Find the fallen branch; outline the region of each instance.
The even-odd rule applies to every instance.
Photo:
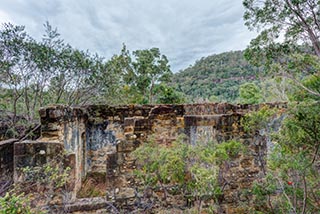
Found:
[[[26,140],[28,136],[35,132],[36,131],[41,127],[41,124],[38,124],[38,125],[25,135],[19,139],[20,142]]]

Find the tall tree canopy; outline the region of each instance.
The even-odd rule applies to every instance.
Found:
[[[10,23],[4,24],[0,30],[0,109],[13,113],[13,123],[17,114],[24,114],[28,120],[33,120],[39,107],[50,104],[81,105],[91,103],[123,104],[130,103],[153,103],[161,100],[156,96],[161,96],[166,102],[170,102],[176,93],[159,93],[166,87],[157,87],[160,83],[164,84],[169,81],[172,74],[167,57],[159,52],[159,48],[154,48],[129,52],[124,44],[120,55],[114,55],[110,60],[106,61],[101,57],[88,51],[77,50],[62,40],[58,31],[48,23],[44,24],[45,32],[41,40],[37,41],[26,33],[24,26],[16,26]]]
[[[120,82],[120,87],[123,91],[121,92],[123,101],[125,102],[142,103],[154,103],[157,101],[155,92],[159,92],[159,87],[155,87],[162,83],[168,83],[172,75],[170,68],[169,62],[166,56],[160,53],[160,49],[156,48],[147,49],[134,51],[131,53],[124,44],[120,54],[121,55],[114,55],[107,63],[109,70],[113,71],[112,73],[116,74],[115,78]]]
[[[12,115],[12,122],[8,127],[15,127],[20,114],[30,122],[37,118],[37,111],[41,106],[53,104],[82,105],[86,104],[103,103],[114,104],[170,102],[182,101],[174,89],[166,86],[172,74],[167,57],[159,52],[159,48],[154,48],[130,52],[124,45],[119,55],[114,55],[108,62],[96,54],[92,54],[88,51],[77,50],[62,40],[58,31],[48,23],[44,23],[45,32],[41,40],[37,41],[26,33],[24,26],[16,26],[10,23],[4,24],[0,29],[0,108],[5,114]]]
[[[313,46],[316,55],[320,58],[320,45],[319,41],[320,31],[319,9],[320,5],[320,1],[316,0],[244,0],[243,4],[246,10],[244,15],[245,23],[251,30],[255,29],[262,30],[260,34],[251,44],[257,48],[269,45],[276,45],[276,39],[283,35],[286,43],[290,43],[300,41],[306,42]]]
[[[290,79],[302,88],[312,95],[320,97],[320,93],[306,86],[301,80],[305,77],[309,75],[319,76],[319,72],[320,42],[319,38],[320,34],[320,1],[315,0],[245,0],[243,2],[245,9],[244,19],[246,24],[250,30],[257,29],[260,33],[257,37],[251,41],[250,45],[246,51],[246,58],[251,62],[255,64],[263,64],[268,65],[269,71],[275,71],[283,76]]]

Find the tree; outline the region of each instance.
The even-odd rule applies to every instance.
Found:
[[[285,102],[289,101],[289,97],[288,94],[290,94],[293,89],[292,85],[288,79],[279,77],[275,77],[277,78],[264,79],[266,80],[260,82],[263,100],[266,102],[278,102],[280,101]]]
[[[162,104],[180,104],[185,102],[186,100],[183,95],[182,93],[178,92],[172,87],[169,86],[165,84],[160,84],[156,86],[154,92],[155,90],[156,98],[156,102]]]
[[[295,87],[294,86],[293,91],[290,95],[291,100],[301,102],[305,100],[319,100],[320,98],[320,97],[314,95],[307,92],[308,91],[300,90],[299,88]],[[318,74],[314,74],[316,75],[312,75],[308,76],[302,80],[303,85],[304,85],[309,88],[316,92],[320,93],[320,75]]]
[[[18,101],[22,98],[23,94],[23,88],[28,85],[31,74],[27,68],[28,66],[28,61],[25,56],[27,55],[26,44],[30,41],[30,37],[26,33],[23,26],[15,26],[9,23],[3,25],[3,28],[0,32],[0,72],[1,82],[0,84],[1,88],[5,88],[8,93],[9,98],[12,104],[13,118],[13,126],[16,122],[16,117],[19,110]]]
[[[255,84],[253,83],[246,83],[242,85],[241,84],[239,91],[240,96],[240,100],[242,103],[251,104],[257,104],[261,102],[262,100],[262,96],[260,88]]]
[[[86,51],[76,50],[62,40],[56,28],[53,28],[48,22],[44,24],[45,30],[42,40],[38,42],[30,37],[25,31],[23,26],[15,26],[11,24],[4,24],[0,37],[0,41],[1,83],[1,87],[12,89],[22,102],[29,119],[33,119],[34,113],[38,107],[49,103],[82,104],[86,103],[96,92],[96,77],[100,70],[104,68],[102,58],[97,55],[93,55]]]
[[[281,1],[277,0],[244,0],[243,4],[245,8],[244,18],[246,22],[245,23],[251,30],[256,29],[263,29],[259,36],[254,40],[253,44],[261,45],[261,46],[255,46],[257,49],[263,45],[275,45],[277,37],[278,39],[284,33],[286,43],[296,42],[300,40],[309,43],[314,49],[316,55],[320,58],[320,49],[319,36],[320,32],[319,5],[319,1],[315,0],[285,0]]]
[[[38,69],[40,70],[41,76],[46,78],[49,89],[46,97],[50,97],[45,104],[52,103],[62,103],[70,105],[85,104],[98,94],[96,84],[98,74],[104,68],[102,58],[97,55],[93,55],[87,51],[83,51],[73,48],[68,44],[64,43],[56,29],[52,27],[48,22],[44,26],[46,32],[40,44],[42,48],[40,53],[34,57],[38,60],[36,60]]]
[[[173,75],[171,84],[169,85],[174,87],[179,92],[183,93],[187,99],[193,102],[230,102],[235,103],[239,97],[239,86],[246,82],[251,82],[257,79],[261,68],[252,65],[243,58],[244,51],[232,51],[201,58],[195,64]]]
[[[135,73],[136,79],[135,77],[134,83],[137,89],[140,93],[144,95],[144,97],[148,99],[148,103],[152,103],[154,102],[153,98],[154,94],[154,88],[157,83],[164,82],[168,82],[172,74],[169,64],[167,57],[165,55],[161,55],[159,48],[152,48],[148,50],[137,50],[133,52],[133,56],[135,56],[135,61],[133,61],[133,65]]]
[[[135,91],[129,86],[134,80],[135,77],[132,62],[132,56],[124,43],[119,55],[113,55],[110,60],[107,61],[104,68],[98,76],[98,85],[100,85],[100,93],[105,97],[109,98],[104,101],[114,104],[123,104],[128,103],[134,100],[136,96]]]
[[[320,194],[318,186],[320,185],[320,177],[319,164],[320,158],[319,154],[320,150],[319,134],[320,130],[320,118],[319,114],[320,106],[318,102],[313,101],[306,103],[306,102],[290,106],[286,113],[286,117],[282,122],[281,127],[277,133],[272,133],[272,131],[277,131],[276,121],[282,118],[277,111],[264,108],[257,112],[253,112],[245,116],[243,121],[245,129],[252,132],[256,130],[264,130],[265,135],[269,135],[270,140],[273,145],[270,148],[267,161],[267,174],[263,182],[257,183],[253,186],[252,193],[256,196],[255,204],[263,209],[264,213],[319,213],[319,205]]]
[[[320,33],[320,26],[319,11],[320,13],[319,1],[315,0],[285,0],[281,1],[277,0],[244,0],[243,4],[245,8],[244,18],[246,24],[250,30],[256,29],[260,31],[258,37],[251,41],[249,48],[246,51],[246,58],[251,62],[257,64],[266,64],[269,69],[292,80],[303,89],[316,96],[320,96],[319,93],[307,87],[300,81],[302,77],[311,74],[314,62],[318,62],[320,55],[320,43],[319,39]],[[306,67],[298,72],[291,66],[297,59],[306,62],[302,65]],[[299,43],[304,45],[298,46]]]
[[[167,57],[161,54],[159,48],[154,48],[142,50],[137,50],[130,53],[124,44],[120,54],[121,55],[114,55],[107,63],[107,68],[106,73],[102,76],[110,75],[114,75],[111,77],[114,77],[113,81],[118,82],[122,91],[120,97],[124,102],[143,103],[154,103],[154,100],[156,85],[163,83],[169,82],[172,74]],[[120,91],[115,91],[118,93]]]

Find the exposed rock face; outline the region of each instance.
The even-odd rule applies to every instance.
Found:
[[[223,204],[225,213],[244,213],[239,209],[237,204],[250,201],[242,192],[252,185],[253,181],[263,177],[267,150],[266,140],[258,134],[252,135],[244,132],[239,120],[248,112],[258,110],[263,105],[233,105],[225,103],[212,103],[208,104],[176,105],[132,105],[115,107],[100,105],[95,105],[78,108],[59,106],[46,107],[40,110],[42,134],[37,143],[27,142],[14,144],[15,167],[23,162],[24,165],[33,164],[46,160],[45,155],[39,156],[39,151],[44,150],[48,157],[63,147],[73,162],[73,175],[75,180],[74,195],[81,187],[81,181],[92,173],[106,173],[107,194],[113,201],[116,192],[118,199],[129,201],[135,197],[133,184],[131,180],[132,171],[135,167],[130,153],[141,144],[152,138],[160,144],[169,144],[176,139],[179,134],[184,133],[189,137],[189,142],[193,144],[205,141],[213,141],[218,143],[234,139],[244,144],[248,150],[247,154],[236,157],[221,168],[219,179],[224,188]],[[286,104],[282,103],[264,104],[276,108],[286,108]],[[13,168],[12,164],[5,165],[0,162],[2,168]],[[8,147],[2,147],[0,142],[0,152]],[[1,153],[3,158],[6,154]]]

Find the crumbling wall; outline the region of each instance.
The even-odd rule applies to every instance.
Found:
[[[21,171],[22,168],[28,167],[32,167],[41,166],[49,162],[59,156],[63,152],[64,146],[59,143],[55,142],[47,143],[49,142],[31,141],[26,140],[21,142],[14,142],[14,178],[15,182],[23,181],[23,174]]]
[[[233,139],[242,143],[247,149],[246,155],[240,155],[225,163],[220,169],[219,180],[223,188],[223,201],[225,213],[243,213],[239,205],[243,203],[251,203],[245,192],[251,187],[253,182],[264,176],[267,148],[265,139],[257,133],[253,134],[245,133],[240,123],[241,119],[246,113],[257,110],[265,105],[275,108],[286,108],[286,104],[282,103],[255,105],[235,105],[224,103],[209,103],[207,104],[173,105],[134,105],[118,106],[92,105],[79,108],[62,106],[49,106],[40,110],[41,124],[41,138],[37,143],[33,142],[17,143],[14,147],[15,162],[17,167],[20,162],[27,164],[32,164],[43,159],[38,150],[45,150],[46,155],[53,154],[52,146],[65,150],[73,166],[73,177],[75,181],[74,194],[80,189],[82,180],[92,173],[105,173],[107,190],[111,200],[115,193],[117,198],[132,202],[136,195],[132,178],[132,172],[135,167],[131,154],[139,145],[152,139],[161,144],[168,145],[176,139],[178,135],[184,133],[189,137],[189,143],[194,144],[209,141],[219,143]]]
[[[14,142],[18,141],[15,139],[10,139],[12,140],[0,141],[0,189],[0,195],[2,190],[4,191],[12,182],[13,181],[14,161],[13,162],[14,152]]]
[[[88,119],[86,136],[87,142],[87,160],[89,177],[91,173],[105,173],[107,178],[107,187],[110,197],[113,197],[113,191],[117,193],[117,198],[126,198],[129,200],[135,196],[132,178],[134,167],[135,169],[134,160],[130,154],[133,151],[142,143],[151,139],[155,140],[159,143],[167,144],[175,140],[179,134],[184,132],[183,126],[183,114],[184,110],[182,105],[174,105],[170,106],[164,105],[155,106],[149,105],[129,105],[120,107],[90,106],[87,107]]]
[[[220,143],[231,140],[235,140],[243,144],[245,149],[244,153],[232,158],[230,161],[226,161],[220,168],[219,177],[219,181],[223,191],[222,206],[225,213],[246,213],[245,206],[249,207],[255,207],[251,202],[251,198],[250,189],[254,181],[258,181],[265,176],[267,152],[267,140],[257,132],[246,133],[241,125],[241,120],[246,113],[259,110],[262,106],[268,106],[271,108],[286,109],[286,103],[274,103],[255,105],[233,105],[225,103],[219,103],[215,104],[200,104],[186,105],[184,119],[185,127],[185,131],[189,137],[189,143],[194,144],[209,141]]]
[[[85,176],[87,172],[88,167],[86,163],[87,156],[86,149],[86,127],[87,119],[86,109],[77,107],[69,107],[61,105],[51,106],[44,108],[40,109],[39,113],[41,120],[41,138],[37,141],[42,142],[46,142],[49,144],[56,143],[61,145],[66,155],[69,162],[74,163],[73,169],[73,173],[72,177],[74,185],[74,191],[73,198],[75,198],[75,193],[79,190],[81,186],[82,180]]]
[[[246,210],[241,210],[240,206],[245,204],[249,206],[251,201],[247,193],[255,180],[256,181],[264,177],[266,151],[266,141],[260,136],[253,136],[244,132],[240,122],[243,115],[236,112],[233,113],[201,116],[197,115],[185,116],[185,122],[186,130],[189,134],[190,144],[206,143],[210,141],[216,143],[221,143],[231,140],[235,140],[241,143],[245,146],[245,153],[232,157],[230,161],[226,161],[220,168],[219,177],[219,182],[223,191],[223,197],[221,200],[223,205],[223,209],[227,213],[244,213]]]

